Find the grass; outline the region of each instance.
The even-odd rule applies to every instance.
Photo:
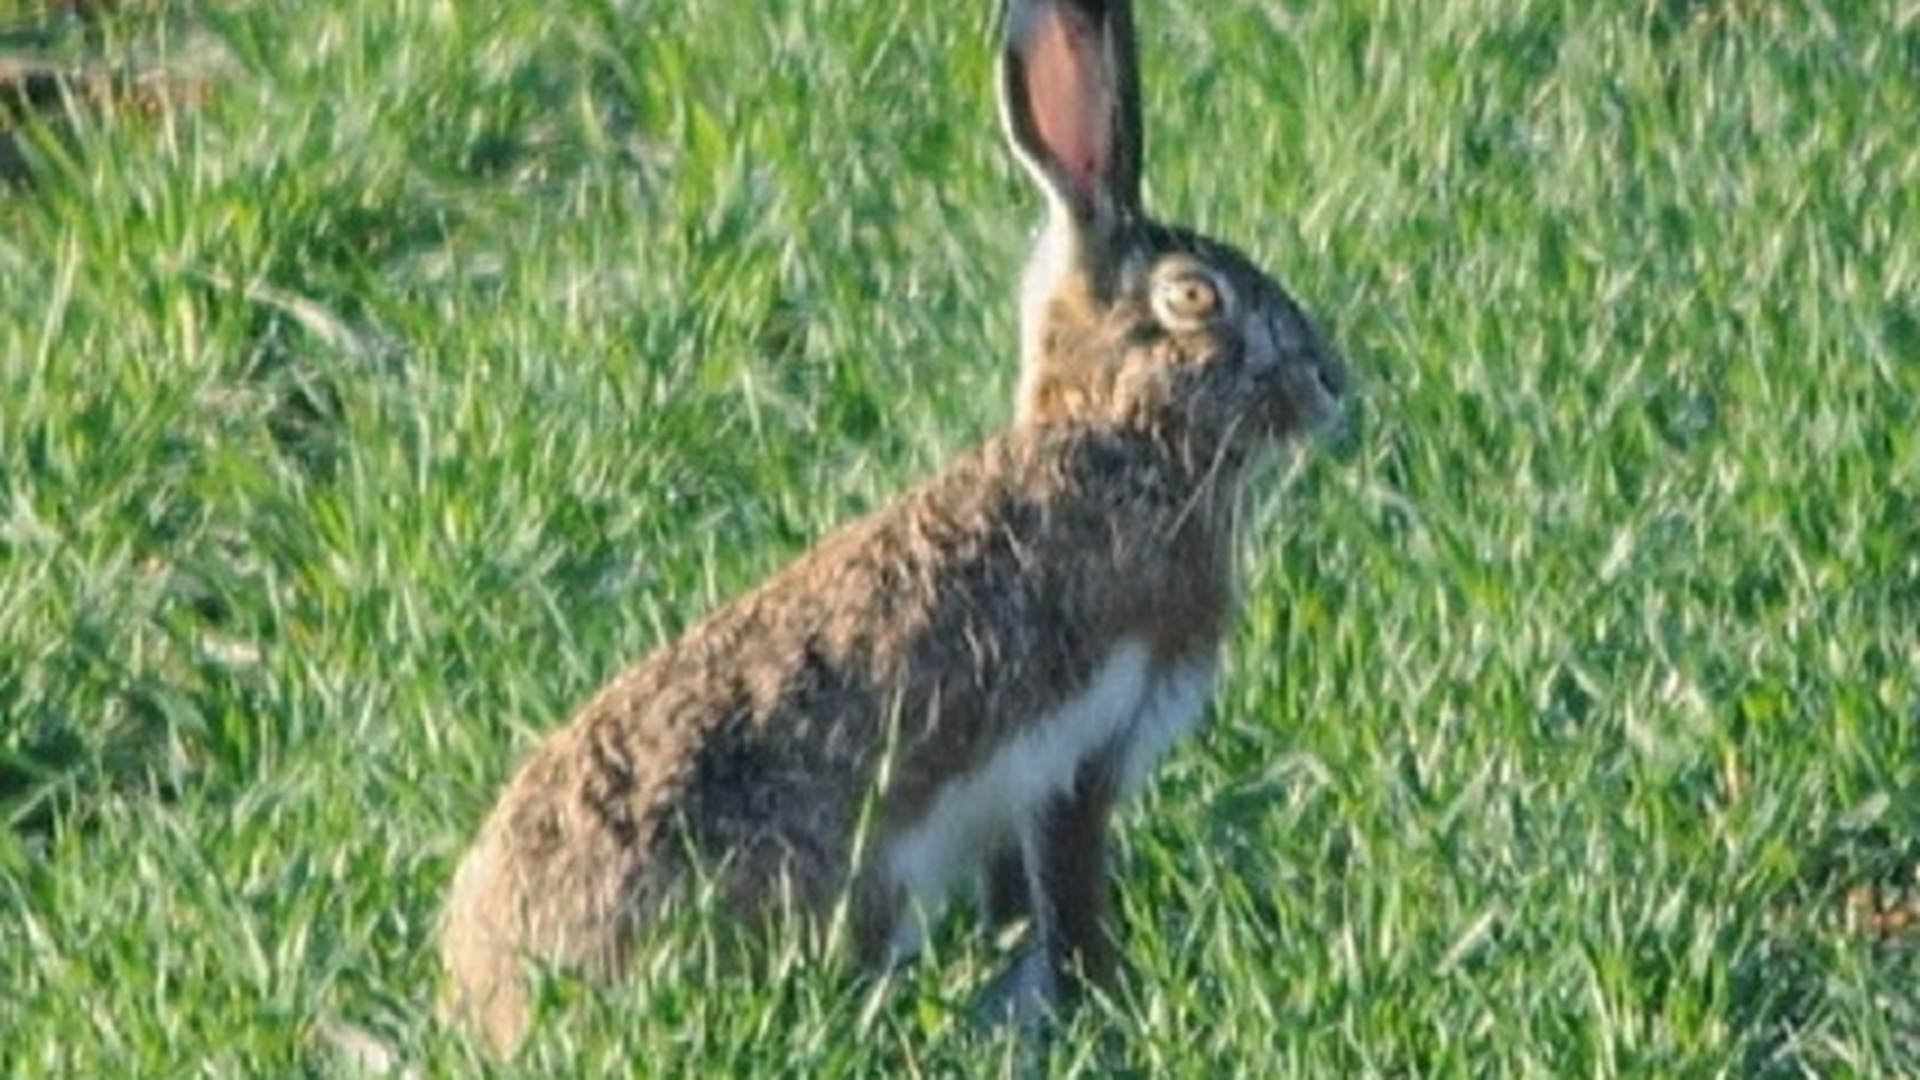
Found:
[[[1249,588],[1211,723],[1125,816],[1121,859],[1133,965],[1126,989],[1033,1050],[968,1029],[963,1008],[997,957],[956,928],[928,963],[877,991],[785,944],[747,972],[716,965],[697,926],[651,960],[642,986],[605,994],[565,984],[523,1062],[491,1067],[432,1022],[434,917],[453,862],[518,757],[616,668],[1008,418],[1014,281],[1035,205],[992,125],[988,4],[911,14],[856,3],[574,0],[493,9],[409,0],[386,5],[133,3],[33,46],[205,76],[192,104],[134,110],[96,101],[13,120],[34,182],[0,196],[0,1032],[0,1075],[17,1076],[336,1075],[318,1024],[332,1017],[371,1027],[429,1075],[958,1075],[1887,1076],[1920,1074],[1920,936],[1901,926],[1920,884],[1920,294],[1920,5],[1707,1],[1145,4],[1153,204],[1247,245],[1328,321],[1365,383],[1352,428],[1263,503],[1247,540]],[[44,25],[40,5],[12,5],[0,25]]]

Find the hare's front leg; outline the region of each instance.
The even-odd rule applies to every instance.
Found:
[[[979,1008],[988,1020],[1028,1027],[1077,998],[1083,985],[1110,988],[1118,970],[1118,954],[1110,912],[1110,885],[1106,866],[1107,836],[1116,790],[1111,763],[1099,759],[1082,765],[1071,788],[1050,800],[1022,832],[1018,849],[1001,852],[989,861],[983,882],[983,903],[990,925],[998,926],[1024,915],[1031,917],[1028,936],[1014,964],[984,990]]]
[[[1111,913],[1111,886],[1107,865],[1109,823],[1117,794],[1113,770],[1101,759],[1084,764],[1069,792],[1052,801],[1034,829],[1030,874],[1033,879],[1036,941],[1045,953],[1055,1000],[1068,1001],[1077,996],[1082,983],[1103,989],[1111,987],[1118,970],[1118,950]]]
[[[981,873],[978,902],[984,923],[990,932],[997,933],[1031,914],[1032,889],[1029,884],[1025,857],[1018,837],[1011,837],[986,860]]]

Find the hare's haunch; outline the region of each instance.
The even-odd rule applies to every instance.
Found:
[[[536,750],[508,787],[455,874],[441,939],[453,1011],[505,1050],[527,1026],[527,972],[544,963],[617,979],[650,923],[704,886],[728,914],[753,923],[786,910],[817,917],[848,900],[854,948],[875,967],[911,954],[956,882],[975,881],[989,922],[1029,918],[1029,948],[994,993],[994,1009],[1027,1022],[1118,973],[1105,861],[1111,808],[1202,715],[1233,604],[1233,532],[1241,484],[1252,458],[1331,419],[1345,388],[1344,370],[1306,316],[1275,282],[1228,245],[1149,219],[1138,202],[1143,148],[1132,15],[1124,0],[1013,0],[1004,25],[1000,104],[1011,144],[1047,196],[1051,213],[1022,288],[1022,383],[1016,425],[880,511],[843,526],[790,566],[618,676]]]

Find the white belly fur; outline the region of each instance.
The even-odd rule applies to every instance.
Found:
[[[1131,726],[1119,768],[1120,789],[1123,796],[1130,796],[1138,791],[1151,771],[1175,742],[1193,729],[1202,717],[1213,686],[1216,665],[1209,659],[1178,664],[1154,678]]]
[[[1047,800],[1069,786],[1083,760],[1122,739],[1121,790],[1134,792],[1157,761],[1179,736],[1192,728],[1201,715],[1212,680],[1212,663],[1187,664],[1156,672],[1149,646],[1143,641],[1128,638],[1117,645],[1083,691],[1028,727],[971,773],[948,782],[919,821],[897,834],[888,845],[885,864],[893,881],[903,888],[910,910],[901,913],[891,951],[898,960],[917,952],[927,923],[936,918],[954,883],[977,870],[980,861],[1010,838],[1020,835]]]

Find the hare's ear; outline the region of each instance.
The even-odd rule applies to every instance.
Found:
[[[1144,144],[1140,113],[1138,62],[1130,0],[1009,0],[1004,16],[1000,79],[1002,117],[1013,148],[1053,199],[1056,213],[1064,212],[1080,228],[1133,218],[1140,209],[1140,175]]]

